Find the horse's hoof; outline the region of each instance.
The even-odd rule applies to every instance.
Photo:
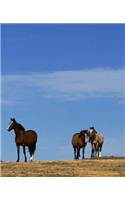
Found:
[[[15,161],[18,162],[19,162],[19,160]]]

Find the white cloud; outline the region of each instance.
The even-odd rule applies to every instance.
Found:
[[[110,69],[97,69],[89,70],[85,70],[71,71],[59,71],[48,73],[36,73],[21,75],[2,75],[2,95],[7,103],[11,97],[11,100],[16,98],[19,102],[24,96],[27,98],[35,93],[36,97],[53,98],[64,100],[66,101],[71,100],[77,100],[89,98],[117,98],[123,101],[125,94],[125,70],[117,69],[118,70]]]

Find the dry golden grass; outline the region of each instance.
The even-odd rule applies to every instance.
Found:
[[[26,163],[22,162],[18,163],[12,162],[1,162],[1,176],[6,177],[57,177],[112,177],[116,176],[121,177],[125,177],[125,158],[102,158],[100,159],[96,159],[90,160],[92,159],[79,160],[53,161],[46,161],[28,162]]]

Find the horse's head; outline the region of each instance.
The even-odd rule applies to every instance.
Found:
[[[89,142],[88,141],[88,130],[81,130],[80,133],[81,137],[83,135],[85,139],[85,143]]]
[[[9,131],[13,130],[16,126],[16,122],[15,118],[11,118],[9,123],[7,131],[8,130]]]
[[[96,136],[97,131],[96,131],[94,127],[90,127],[88,131],[89,141],[90,142],[94,140]]]

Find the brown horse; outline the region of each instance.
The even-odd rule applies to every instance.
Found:
[[[72,144],[74,151],[74,159],[79,159],[80,155],[80,150],[82,147],[82,159],[84,159],[85,145],[86,147],[88,135],[88,131],[87,130],[83,130],[79,133],[75,133],[72,138]]]
[[[33,159],[33,156],[35,152],[37,139],[37,135],[35,131],[31,130],[27,130],[27,132],[22,125],[16,122],[17,121],[13,118],[11,118],[10,121],[8,129],[8,131],[14,130],[15,134],[15,141],[17,148],[17,153],[18,157],[17,158],[17,162],[19,162],[20,158],[20,146],[24,147],[23,148],[23,151],[25,159],[25,162],[27,162],[27,160],[25,148],[27,146],[29,148],[30,156],[30,161],[34,160]]]
[[[94,127],[90,127],[90,129],[88,133],[89,133],[89,141],[91,144],[91,158],[97,157],[97,158],[101,157],[102,146],[103,146],[104,141],[104,137],[102,133],[97,133],[97,132]]]

